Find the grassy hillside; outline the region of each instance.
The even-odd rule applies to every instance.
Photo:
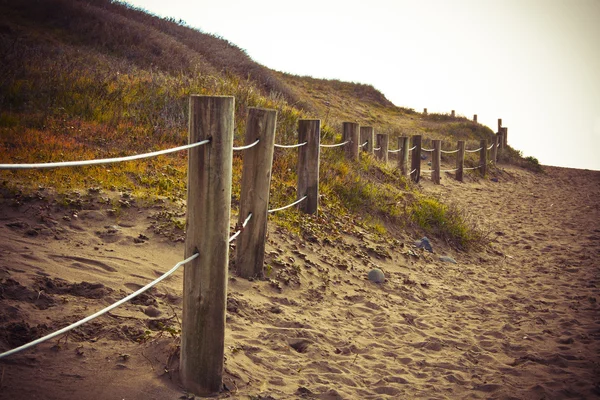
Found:
[[[466,119],[437,114],[423,115],[411,109],[396,107],[372,86],[295,76],[271,70],[255,62],[242,50],[227,41],[109,0],[2,0],[0,7],[0,163],[44,162],[120,156],[156,150],[186,143],[187,129],[187,99],[190,94],[233,95],[236,99],[236,143],[241,143],[248,106],[278,109],[277,143],[294,143],[298,118],[320,118],[323,122],[323,142],[339,141],[342,121],[351,121],[375,127],[376,131],[391,134],[391,149],[396,147],[395,136],[421,133],[428,140],[438,138],[454,143],[459,139],[477,142],[494,134],[490,129]],[[348,164],[337,151],[323,151],[321,183],[323,215],[355,221],[364,218],[364,224],[382,232],[417,223],[442,235],[449,231],[445,208],[439,202],[425,199],[393,168],[366,157],[357,165]],[[184,153],[150,160],[112,165],[43,171],[0,171],[0,182],[8,190],[30,192],[40,187],[51,187],[60,193],[90,189],[129,191],[139,196],[152,197],[158,195],[181,201],[185,196],[186,158]],[[294,199],[296,151],[276,150],[272,188],[272,204],[286,204]],[[310,230],[311,222],[291,212],[273,219],[301,233]],[[461,228],[448,235],[449,241],[462,248],[475,239],[459,217],[453,220]],[[236,153],[234,163],[234,205],[238,197],[242,155]],[[438,214],[429,212],[426,224],[417,214],[433,204]]]

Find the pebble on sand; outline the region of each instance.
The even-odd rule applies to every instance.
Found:
[[[375,268],[370,271],[369,270],[368,276],[369,280],[375,283],[381,283],[385,282],[385,276],[383,272],[379,269]]]
[[[423,248],[430,252],[433,252],[433,250],[430,242],[428,238],[427,237],[423,237],[422,239],[414,243],[416,244],[417,248]]]

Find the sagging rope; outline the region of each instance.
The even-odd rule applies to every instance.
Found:
[[[83,166],[103,164],[123,162],[152,157],[189,149],[209,143],[211,139],[207,139],[199,142],[173,148],[147,153],[136,155],[122,157],[90,160],[46,163],[26,164],[0,164],[0,169],[28,169],[55,168],[64,167]]]
[[[268,210],[268,213],[272,213],[286,209],[298,204],[307,198],[306,194],[305,196],[299,199],[292,203],[282,207],[270,210]]]
[[[260,141],[260,139],[257,139],[256,141],[251,144],[244,146],[237,147],[233,147],[234,152],[235,151],[239,151],[248,149],[253,147],[259,143]]]
[[[274,144],[274,147],[281,148],[294,148],[301,147],[307,144],[309,142],[303,142],[303,143],[292,145],[288,145]]]
[[[342,142],[343,143],[329,145],[325,144],[320,144],[320,147],[324,147],[329,148],[338,147],[346,144],[350,142],[349,139],[348,141]]]
[[[246,226],[251,219],[252,217],[252,213],[249,213],[249,214],[242,224],[232,236],[230,237],[228,242],[230,243],[238,237],[242,231]]]

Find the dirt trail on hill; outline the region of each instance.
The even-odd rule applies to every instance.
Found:
[[[456,251],[432,237],[433,254],[413,245],[421,237],[402,232],[395,238],[383,239],[359,227],[340,224],[339,233],[326,240],[311,237],[299,238],[270,224],[267,247],[268,281],[251,281],[230,276],[227,314],[224,391],[219,398],[249,399],[400,399],[404,398],[539,399],[586,398],[600,397],[600,312],[598,290],[600,283],[600,172],[546,167],[547,174],[535,174],[508,166],[496,174],[497,182],[468,175],[464,184],[445,175],[439,187],[423,178],[421,190],[462,207],[489,230],[491,245],[468,253]],[[4,351],[67,325],[125,296],[166,271],[183,258],[182,234],[168,222],[182,217],[182,210],[166,210],[163,205],[143,206],[128,198],[118,213],[102,195],[79,195],[75,209],[34,198],[0,198],[0,351]],[[180,270],[149,293],[61,338],[0,360],[0,399],[168,399],[187,398],[178,384],[177,367],[182,286]],[[375,266],[384,271],[387,279],[382,285],[370,282],[366,275]],[[453,258],[457,263],[440,261],[441,255]]]

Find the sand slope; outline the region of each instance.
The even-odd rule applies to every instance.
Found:
[[[287,233],[271,224],[267,248],[271,280],[251,282],[231,276],[229,292],[223,398],[285,399],[502,398],[530,399],[591,398],[600,396],[600,317],[598,301],[600,242],[600,172],[547,167],[546,176],[506,167],[496,182],[469,177],[462,185],[445,176],[438,187],[423,179],[423,190],[462,206],[490,230],[491,247],[463,254],[432,238],[435,254],[414,248],[417,233],[400,233],[395,240],[381,240],[359,228],[340,223],[340,236],[327,243],[310,241]],[[182,259],[181,233],[165,225],[166,220],[182,217],[182,210],[165,210],[164,205],[142,206],[126,198],[131,205],[114,214],[112,202],[97,194],[71,196],[77,211],[41,199],[2,198],[0,218],[0,350],[7,350],[90,314],[147,283]],[[148,294],[76,330],[69,336],[0,360],[1,399],[177,399],[186,394],[177,384],[178,322],[181,310],[181,271]],[[365,278],[374,265],[386,272],[387,282],[378,286]],[[439,261],[440,255],[453,257],[458,264]]]

